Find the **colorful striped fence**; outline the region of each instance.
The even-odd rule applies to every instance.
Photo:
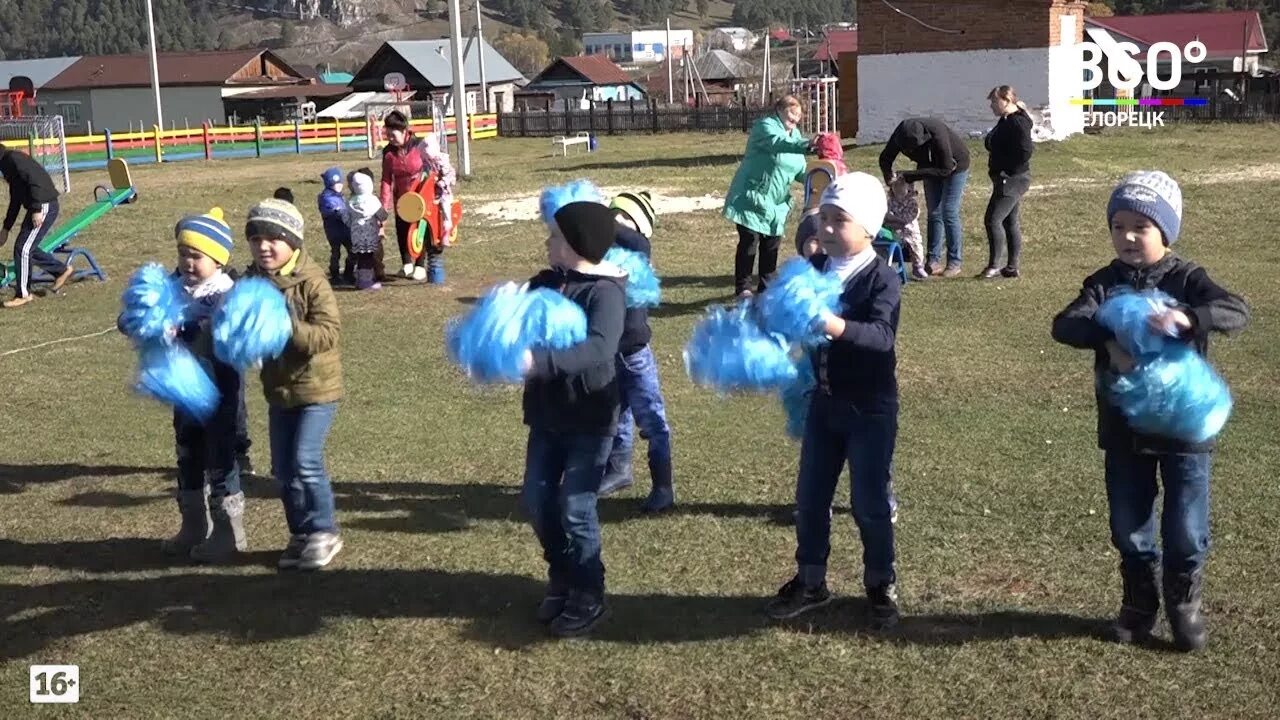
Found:
[[[369,121],[335,121],[330,122],[300,123],[281,125],[254,125],[231,127],[209,126],[187,129],[161,130],[157,127],[147,132],[112,133],[109,129],[99,134],[66,137],[67,164],[70,170],[102,169],[111,158],[120,157],[132,164],[242,158],[259,158],[270,155],[315,152],[338,152],[361,149],[367,152],[379,150],[386,142],[379,124]],[[469,136],[474,140],[498,137],[498,122],[496,113],[468,116]],[[420,135],[433,131],[433,120],[413,120],[410,127]],[[450,136],[456,135],[456,124],[453,118],[445,118],[445,131]],[[33,140],[33,147],[53,144],[53,140]]]

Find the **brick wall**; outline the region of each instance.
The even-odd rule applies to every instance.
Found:
[[[928,0],[891,0],[893,5],[924,22],[942,29],[961,31],[957,33],[946,33],[933,30],[895,12],[883,2],[868,0],[858,4],[859,54],[863,56],[901,53],[1036,48],[1044,48],[1059,43],[1059,16],[1065,12],[1082,18],[1085,3],[1074,0],[950,0],[943,2]],[[1077,35],[1082,32],[1083,22],[1077,21]]]

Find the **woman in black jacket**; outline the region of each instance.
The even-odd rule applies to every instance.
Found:
[[[1031,133],[1033,122],[1018,100],[1015,90],[1006,84],[993,89],[988,96],[992,111],[998,118],[996,125],[986,136],[984,143],[989,153],[989,174],[993,187],[985,215],[985,224],[989,245],[989,261],[978,277],[984,279],[1001,277],[1018,278],[1022,238],[1020,224],[1020,207],[1022,199],[1030,185],[1029,163],[1033,152]],[[1005,261],[1006,245],[1008,254]]]
[[[960,211],[964,188],[969,175],[970,156],[963,138],[938,117],[915,117],[900,121],[878,159],[886,184],[894,179],[893,164],[899,153],[916,162],[916,169],[898,174],[909,184],[923,179],[927,211],[928,260],[926,268],[930,275],[956,276],[961,273],[962,251],[962,231]],[[945,271],[941,264],[944,232],[947,252]]]

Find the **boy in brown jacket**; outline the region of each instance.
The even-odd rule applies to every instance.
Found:
[[[269,408],[269,430],[272,462],[278,481],[291,538],[278,563],[278,568],[313,570],[326,566],[344,546],[336,523],[333,493],[324,458],[324,447],[343,388],[339,345],[340,323],[337,301],[323,269],[303,249],[303,219],[296,207],[285,201],[272,199],[261,202],[249,210],[245,231],[255,261],[246,274],[266,278],[283,292],[293,323],[292,337],[281,356],[264,362],[260,374]]]

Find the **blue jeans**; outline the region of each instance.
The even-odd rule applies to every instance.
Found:
[[[851,404],[817,391],[813,397],[806,420],[797,486],[796,558],[800,579],[807,585],[817,585],[825,581],[827,562],[830,551],[831,508],[842,467],[847,463],[851,474],[851,497],[852,513],[863,544],[864,584],[869,590],[895,581],[891,489],[892,461],[898,428],[896,415],[864,415]]]
[[[557,433],[531,428],[527,445],[526,465],[521,502],[542,547],[552,585],[603,594],[605,570],[601,555],[602,547],[600,524],[597,512],[597,492],[602,481],[611,443],[609,436]]]
[[[334,497],[324,458],[325,444],[336,413],[336,402],[288,408],[269,407],[269,432],[273,471],[281,487],[281,497],[290,534],[309,534],[317,532],[337,532]]]
[[[963,193],[970,172],[966,170],[944,178],[925,178],[924,184],[927,212],[928,261],[935,265],[941,260],[944,232],[946,240],[948,265],[960,265],[962,258],[963,231],[960,215]]]
[[[621,398],[621,409],[617,432],[612,443],[612,450],[608,460],[608,474],[629,473],[634,442],[634,429],[638,424],[641,437],[648,441],[648,460],[652,481],[655,486],[669,486],[672,482],[672,460],[670,432],[658,377],[657,364],[650,346],[646,346],[630,355],[618,355],[616,363],[617,377]]]
[[[1210,544],[1209,513],[1209,491],[1211,455],[1207,453],[1182,455],[1145,455],[1113,450],[1105,454],[1105,475],[1110,514],[1112,541],[1126,566],[1154,564],[1162,558],[1161,545],[1157,544],[1155,504],[1159,490],[1156,479],[1158,466],[1164,486],[1164,501],[1160,525],[1163,550],[1163,564],[1166,574],[1188,574],[1203,567]]]

